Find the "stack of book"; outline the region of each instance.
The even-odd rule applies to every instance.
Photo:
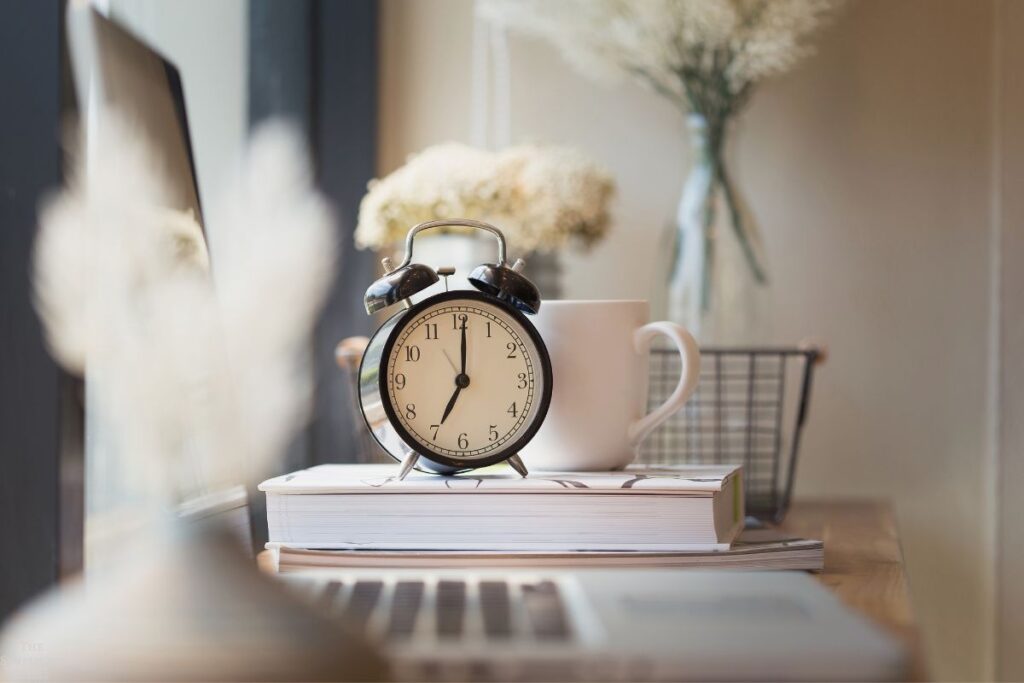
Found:
[[[472,567],[595,567],[622,566],[821,570],[824,546],[818,541],[790,538],[769,530],[744,531],[742,469],[734,466],[689,466],[633,467],[617,472],[542,472],[523,478],[502,466],[451,477],[413,472],[403,481],[396,480],[397,465],[323,465],[265,481],[259,488],[266,493],[270,549],[280,572],[329,567],[433,568]]]

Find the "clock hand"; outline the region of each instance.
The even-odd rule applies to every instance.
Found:
[[[462,323],[461,332],[461,375],[466,375],[467,347],[467,327],[466,329],[467,316],[463,315],[461,318]]]
[[[462,386],[457,385],[455,390],[448,403],[445,409],[442,417],[439,424],[443,424],[451,412],[462,389]]]
[[[451,367],[457,374],[459,373],[459,369],[458,369],[448,353],[446,349],[442,349],[443,354]]]
[[[467,316],[463,315],[461,318],[462,322],[461,333],[461,363],[462,369],[455,378],[456,388],[446,407],[439,424],[443,424],[451,412],[462,389],[469,385],[469,377],[465,374],[467,352],[466,335],[466,326]]]

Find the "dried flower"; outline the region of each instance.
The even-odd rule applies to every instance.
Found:
[[[812,50],[806,38],[843,3],[838,0],[480,0],[479,9],[483,17],[514,30],[544,38],[559,48],[566,60],[585,73],[600,79],[625,75],[660,93],[682,108],[712,117],[731,114],[744,102],[752,86],[763,79],[785,72]]]
[[[607,171],[572,149],[531,145],[514,147],[495,153],[456,143],[447,143],[431,147],[409,158],[406,164],[386,177],[371,182],[361,203],[356,238],[359,248],[387,248],[400,243],[413,225],[428,220],[459,217],[488,221],[498,225],[512,244],[522,251],[553,250],[574,242],[587,247],[599,241],[607,231],[609,220],[608,207],[614,192],[614,182]]]
[[[278,125],[268,125],[255,134],[245,163],[214,221],[220,246],[214,274],[208,272],[205,242],[193,217],[159,208],[169,205],[162,165],[139,130],[116,117],[108,117],[93,133],[103,154],[44,207],[35,251],[34,278],[37,305],[53,355],[72,372],[87,373],[106,434],[105,445],[120,454],[128,473],[148,500],[172,504],[182,497],[265,474],[307,412],[312,383],[308,362],[308,337],[334,267],[330,211],[313,189],[311,171],[296,134]]]

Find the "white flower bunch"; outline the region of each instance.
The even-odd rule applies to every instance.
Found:
[[[361,204],[355,238],[359,248],[389,248],[401,243],[411,227],[423,221],[456,217],[482,220],[494,223],[501,228],[510,242],[523,251],[550,251],[574,242],[587,247],[601,240],[609,225],[609,204],[614,192],[614,182],[608,171],[571,149],[533,145],[516,146],[499,152],[491,152],[457,143],[446,143],[430,147],[409,158],[406,164],[386,177],[371,181]]]
[[[717,118],[734,112],[745,100],[752,86],[765,78],[782,73],[812,51],[806,39],[840,6],[843,0],[480,0],[478,7],[483,16],[494,23],[548,40],[557,46],[567,60],[586,74],[599,78],[625,75],[651,88],[686,110]]]

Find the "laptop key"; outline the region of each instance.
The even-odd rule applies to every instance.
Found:
[[[561,596],[557,585],[551,580],[522,586],[523,597],[527,613],[535,636],[541,640],[564,640],[569,638],[571,634]]]
[[[511,611],[508,584],[504,581],[481,581],[479,585],[479,594],[485,634],[488,638],[499,639],[511,637]]]
[[[333,609],[338,595],[343,585],[342,582],[335,580],[330,580],[323,589],[318,600],[323,607],[329,610]]]
[[[364,628],[380,597],[383,587],[383,582],[378,580],[361,580],[354,583],[347,603],[342,613],[343,618],[347,620],[354,626]]]
[[[422,602],[424,591],[424,583],[420,581],[399,581],[394,587],[387,633],[388,637],[402,638],[411,636],[415,626]]]
[[[438,636],[442,638],[456,638],[462,635],[466,600],[466,585],[464,581],[444,580],[438,582],[436,592],[436,627]]]

